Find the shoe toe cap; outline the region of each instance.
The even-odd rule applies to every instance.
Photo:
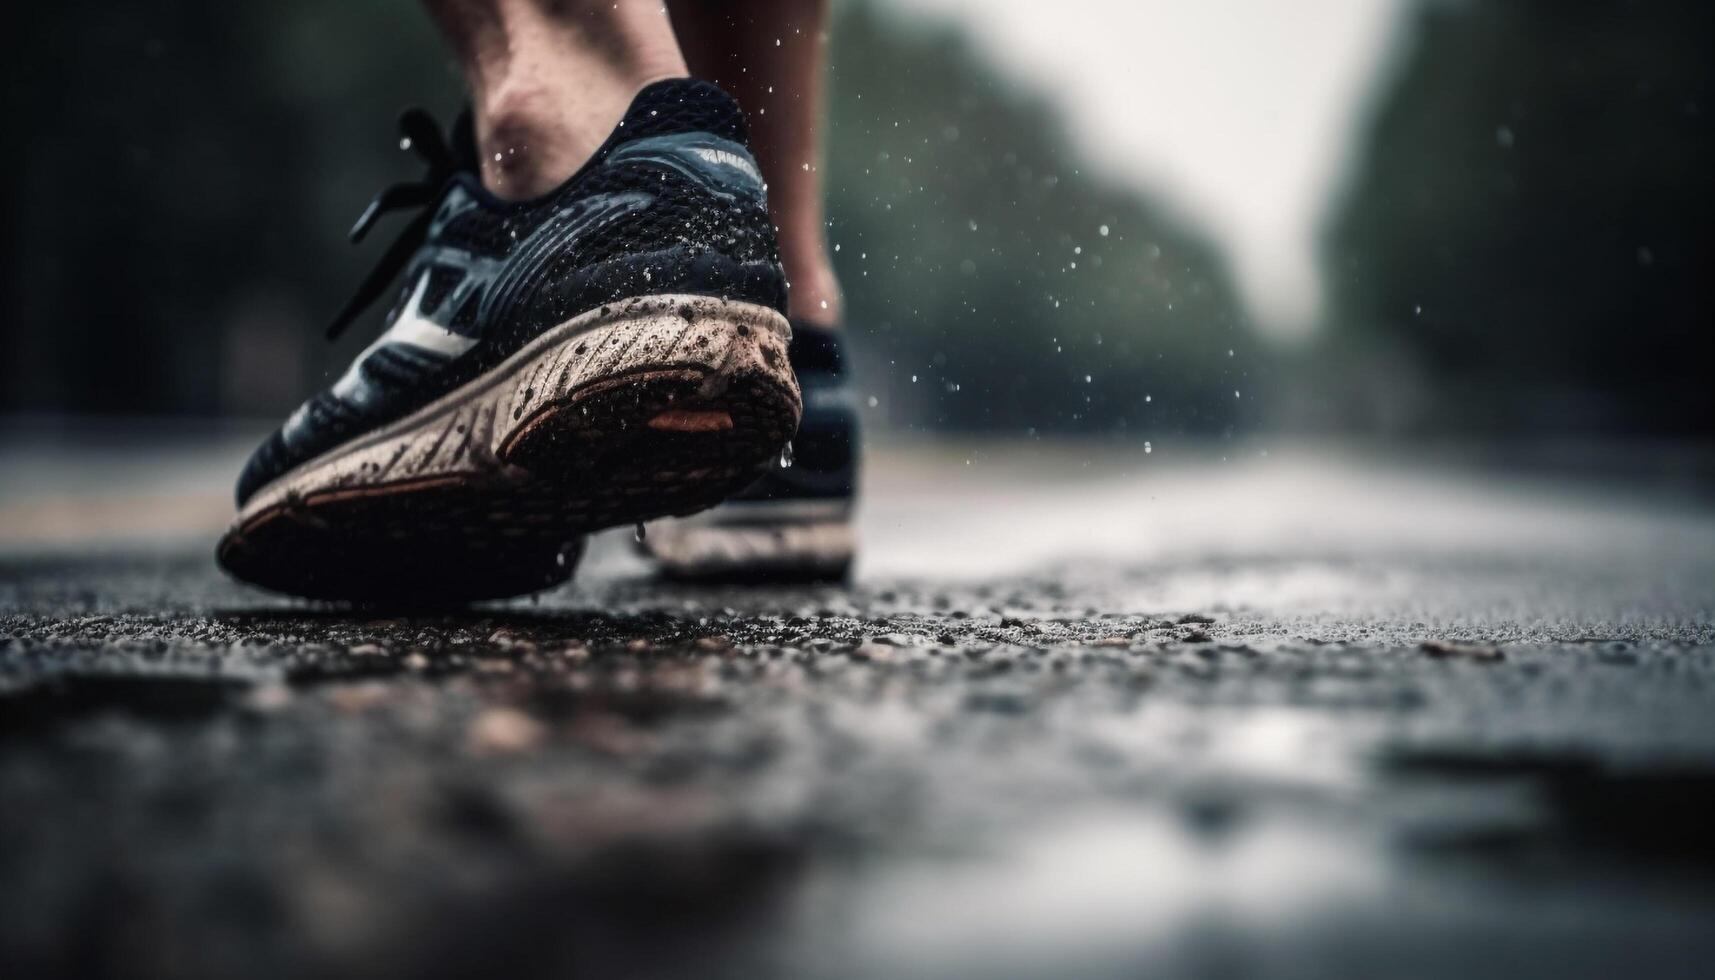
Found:
[[[235,495],[237,505],[242,507],[258,490],[290,468],[289,456],[282,432],[277,429],[253,452],[245,464],[238,478]]]

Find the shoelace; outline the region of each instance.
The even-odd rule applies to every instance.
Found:
[[[390,185],[372,199],[349,232],[350,241],[359,243],[384,213],[408,208],[424,208],[402,230],[327,329],[327,338],[335,339],[384,292],[425,240],[434,212],[426,207],[435,201],[446,182],[459,168],[448,139],[430,114],[417,107],[403,112],[398,122],[402,137],[401,148],[415,151],[429,166],[421,181]]]

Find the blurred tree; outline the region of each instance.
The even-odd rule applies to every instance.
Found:
[[[231,408],[277,413],[302,394],[310,373],[362,345],[354,336],[331,353],[315,325],[343,299],[370,260],[344,243],[341,233],[376,187],[417,166],[398,152],[390,121],[404,104],[457,105],[457,81],[416,5],[309,0],[292,4],[247,4],[205,0],[145,5],[75,0],[19,8],[0,99],[19,142],[0,159],[0,184],[7,199],[1,238],[0,407],[35,411],[209,413]],[[242,377],[267,382],[269,397],[258,399],[222,367],[237,364]]]
[[[950,30],[897,19],[886,7],[853,3],[842,7],[832,36],[832,133],[828,157],[831,235],[866,371],[861,389],[877,391],[893,420],[939,428],[1148,433],[1225,431],[1243,406],[1234,396],[1257,361],[1227,355],[1240,343],[1240,302],[1215,248],[1136,196],[1086,173],[1079,151],[1045,102],[1020,93]]]
[[[1715,419],[1715,385],[1709,384],[1711,192],[1709,42],[1715,7],[1699,0],[1523,0],[1511,3],[1429,3],[1422,9],[1416,35],[1378,109],[1347,196],[1326,237],[1333,331],[1327,350],[1336,402],[1371,424],[1379,411],[1404,428],[1461,432],[1526,431],[1708,434]]]

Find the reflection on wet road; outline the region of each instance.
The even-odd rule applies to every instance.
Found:
[[[224,515],[224,451],[182,449],[172,472],[95,480],[130,465],[125,452],[12,447],[0,482],[0,941],[7,960],[51,973],[120,968],[137,974],[462,974],[547,967],[614,975],[680,972],[814,976],[1373,976],[1693,974],[1710,951],[1715,852],[1704,824],[1715,795],[1715,514],[1695,501],[1590,484],[1464,476],[1284,449],[1176,459],[1170,447],[1121,457],[1089,447],[987,445],[962,450],[902,447],[880,453],[867,490],[864,572],[852,589],[699,590],[651,584],[624,533],[600,540],[576,586],[537,600],[441,615],[305,607],[228,585],[211,567],[205,537]],[[51,501],[55,471],[93,488],[77,507]]]

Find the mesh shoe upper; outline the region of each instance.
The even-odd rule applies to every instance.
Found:
[[[407,263],[385,330],[332,386],[309,399],[252,455],[237,484],[240,505],[264,485],[299,464],[409,413],[493,367],[540,333],[599,305],[642,294],[691,293],[748,301],[785,311],[785,288],[759,171],[746,146],[742,114],[731,98],[709,83],[679,78],[657,83],[641,91],[614,132],[583,167],[556,190],[536,200],[510,203],[492,197],[468,167],[447,176]]]

